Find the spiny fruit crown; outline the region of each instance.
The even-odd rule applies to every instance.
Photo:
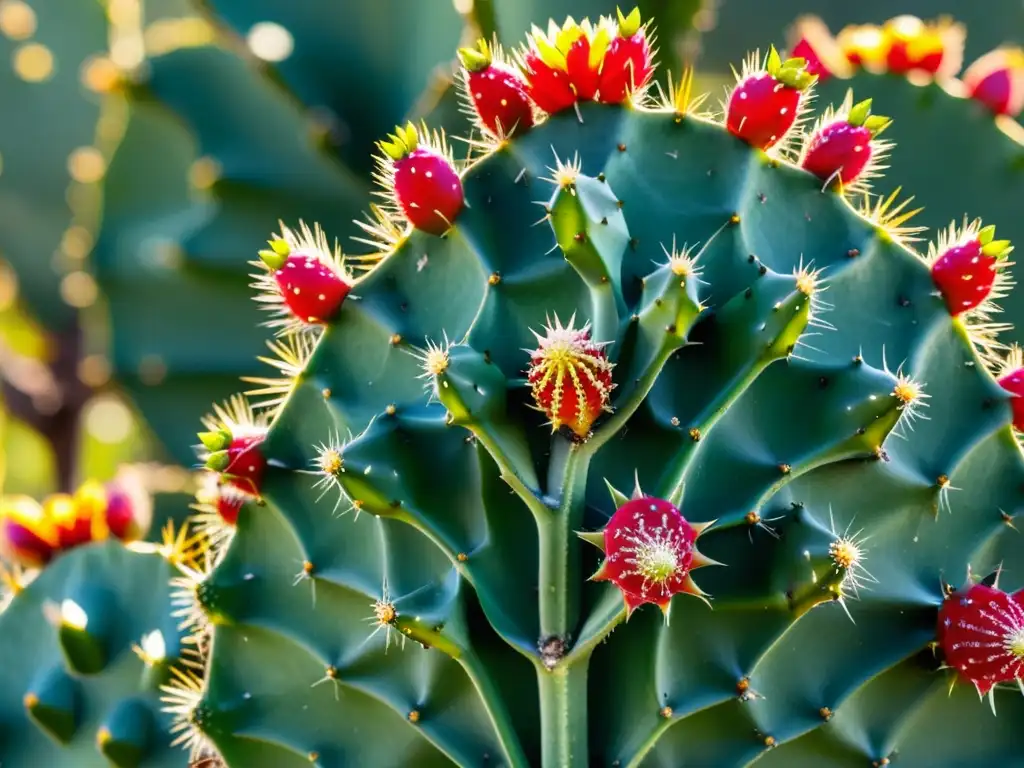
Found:
[[[696,547],[697,538],[713,523],[692,524],[684,518],[677,506],[681,499],[681,488],[668,500],[655,498],[644,494],[637,479],[632,495],[628,498],[606,481],[616,507],[615,511],[602,531],[581,536],[603,550],[606,556],[597,572],[590,579],[594,581],[610,581],[622,592],[628,617],[638,607],[646,603],[656,604],[668,618],[671,596],[680,593],[688,593],[705,599],[705,593],[694,583],[690,571],[708,565],[721,565],[699,553]]]
[[[614,365],[608,361],[604,343],[595,342],[591,339],[589,323],[579,329],[575,329],[575,314],[564,327],[556,316],[554,325],[547,324],[544,336],[534,332],[539,346],[532,351],[528,377],[536,404],[549,418],[554,431],[567,424],[578,437],[586,438],[595,419],[604,411],[608,411],[611,391],[614,387],[611,376]]]

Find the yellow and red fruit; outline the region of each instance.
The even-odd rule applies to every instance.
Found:
[[[618,20],[603,16],[595,26],[587,18],[578,23],[570,16],[560,27],[551,22],[546,33],[537,28],[533,30],[530,44],[521,55],[529,95],[536,105],[551,115],[571,107],[579,101],[596,100],[603,103],[622,103],[632,94],[647,85],[654,71],[653,56],[646,26],[642,25],[639,10],[635,8],[627,15],[618,10]]]
[[[441,148],[422,144],[416,128],[411,122],[404,127],[398,127],[388,140],[377,144],[391,164],[390,183],[397,204],[408,221],[416,228],[435,235],[442,235],[452,226],[464,205],[464,196],[461,179],[450,158]]]
[[[549,417],[554,431],[566,425],[580,438],[587,439],[593,423],[602,412],[609,411],[610,392],[614,387],[612,380],[613,363],[608,360],[604,344],[591,340],[589,324],[580,329],[574,329],[575,315],[564,328],[556,318],[554,327],[548,325],[543,336],[534,332],[538,346],[532,353],[527,375],[537,407]]]
[[[810,136],[799,165],[823,180],[838,178],[844,185],[850,185],[857,180],[877,157],[879,151],[874,138],[891,123],[891,118],[870,114],[871,99],[867,99],[853,106],[845,116],[840,114],[829,120],[825,120]]]
[[[6,559],[28,568],[38,568],[48,563],[57,552],[59,545],[59,537],[55,526],[40,504],[30,497],[18,495],[0,498],[0,551]]]
[[[980,583],[959,590],[947,596],[939,610],[937,637],[947,665],[955,669],[960,677],[975,686],[980,694],[985,695],[998,683],[1021,680],[1024,675],[1024,590],[1009,594],[995,587]]]
[[[994,50],[984,55],[974,62],[965,72],[962,79],[972,98],[987,106],[995,114],[1016,117],[1024,110],[1024,49],[1017,47],[1008,47]]]
[[[759,71],[745,73],[730,95],[727,107],[726,126],[730,132],[758,149],[767,149],[778,143],[791,129],[799,116],[801,101],[807,90],[815,81],[815,76],[806,70],[806,60],[794,58],[783,61],[773,46],[768,55],[764,68]]]
[[[994,241],[995,226],[988,226],[976,233],[971,232],[951,243],[934,259],[931,269],[933,280],[943,297],[951,315],[956,316],[975,308],[988,299],[992,292],[1001,264],[1012,250],[1008,241]]]
[[[495,137],[501,138],[526,132],[534,123],[532,103],[527,93],[527,86],[520,74],[514,68],[495,60],[493,52],[485,39],[480,39],[475,48],[462,48],[457,52],[464,67],[464,79],[467,93],[482,126]]]
[[[951,76],[957,72],[962,64],[965,34],[963,26],[945,17],[933,22],[926,22],[912,15],[901,15],[888,20],[882,27],[883,48],[885,52],[885,68],[889,73],[904,74],[917,71],[932,75]]]
[[[887,44],[884,32],[881,27],[871,24],[849,25],[841,30],[836,37],[836,41],[848,63],[854,67],[863,67],[873,71],[880,71],[884,69],[887,50]]]

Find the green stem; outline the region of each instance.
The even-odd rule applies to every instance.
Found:
[[[470,428],[478,441],[490,455],[499,468],[501,476],[531,511],[538,523],[550,517],[552,512],[540,499],[538,493],[528,486],[505,451],[501,448],[497,441],[482,428]]]
[[[614,341],[618,336],[619,317],[615,291],[610,280],[608,282],[590,285],[592,304],[592,338],[598,341]]]
[[[664,497],[672,492],[684,478],[696,455],[699,442],[705,440],[713,428],[729,409],[741,396],[772,360],[766,361],[758,360],[730,386],[722,389],[719,397],[706,407],[693,425],[699,432],[698,440],[692,439],[677,453],[672,458],[660,486],[660,496]]]
[[[569,519],[561,510],[544,521],[538,521],[540,555],[539,566],[539,605],[541,640],[552,637],[564,638],[569,631],[570,619],[576,591],[570,577],[570,561],[579,559],[571,557]]]
[[[493,725],[510,768],[530,768],[530,764],[524,752],[518,736],[513,726],[501,693],[488,673],[486,666],[472,652],[465,652],[458,660],[480,695],[488,715]]]
[[[552,670],[538,665],[538,679],[541,715],[542,761],[543,768],[588,768],[587,687],[588,664],[584,659],[581,663],[570,665],[559,665]]]

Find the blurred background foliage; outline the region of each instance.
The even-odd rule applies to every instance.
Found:
[[[0,123],[0,369],[5,407],[3,491],[39,496],[90,477],[109,478],[121,462],[154,459],[188,465],[195,431],[210,403],[240,389],[239,376],[267,373],[254,357],[266,350],[245,276],[249,260],[280,218],[293,225],[298,217],[329,222],[328,232],[345,243],[357,231],[350,221],[367,209],[372,142],[404,118],[430,115],[430,123],[465,132],[452,83],[455,47],[496,31],[505,43],[519,43],[534,20],[614,13],[615,3],[599,0],[380,0],[360,4],[306,0],[0,0],[0,91],[10,108]],[[835,32],[848,23],[879,23],[900,12],[931,18],[948,12],[969,27],[965,63],[997,45],[1024,38],[1024,1],[997,0],[968,4],[955,0],[864,0],[640,0],[642,14],[657,21],[660,55],[676,76],[690,62],[698,66],[698,87],[719,96],[747,50],[773,42],[784,49],[788,27],[803,13],[815,13]],[[284,97],[297,103],[289,110],[268,106]],[[311,20],[334,18],[328,31]],[[339,161],[327,168],[322,152]]]

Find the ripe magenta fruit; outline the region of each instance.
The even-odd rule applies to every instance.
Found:
[[[465,88],[481,124],[493,136],[503,138],[517,132],[521,135],[534,124],[533,105],[527,93],[526,83],[512,67],[497,61],[486,40],[480,39],[475,49],[463,48],[457,51],[465,69],[464,76]]]
[[[384,154],[385,173],[397,203],[405,217],[416,228],[439,236],[451,227],[464,206],[464,195],[461,180],[446,150],[438,140],[426,145],[411,121],[405,128],[398,127],[387,141],[378,142],[378,146]]]
[[[58,548],[58,535],[55,527],[40,504],[29,496],[8,496],[0,500],[0,552],[10,561],[28,568],[41,567],[51,560]]]
[[[581,535],[604,551],[605,559],[590,580],[611,582],[622,592],[628,617],[638,606],[648,603],[658,605],[667,616],[670,601],[673,595],[684,592],[702,597],[706,594],[692,581],[691,570],[704,566],[718,564],[697,551],[696,540],[711,523],[692,524],[684,518],[677,505],[681,502],[681,488],[668,500],[645,495],[637,482],[632,497],[628,498],[608,484],[616,510],[602,531]]]
[[[889,118],[870,114],[871,99],[853,105],[845,116],[841,112],[822,121],[811,134],[804,148],[800,165],[823,180],[838,179],[845,185],[850,185],[863,175],[880,153],[880,149],[874,138],[892,122]]]
[[[236,395],[224,406],[214,406],[215,415],[204,418],[204,424],[210,431],[202,432],[198,435],[205,450],[204,461],[206,468],[222,475],[224,479],[241,490],[258,496],[263,474],[268,465],[260,447],[267,436],[266,414],[256,418],[246,399]]]
[[[733,134],[759,149],[767,149],[779,142],[790,130],[797,119],[805,92],[815,80],[815,76],[807,72],[804,59],[789,59],[783,62],[776,50],[772,46],[763,69],[744,73],[730,95],[727,108],[726,127]]]
[[[997,683],[1020,680],[1024,671],[1024,591],[1008,594],[997,588],[978,583],[954,592],[946,598],[940,608],[937,632],[938,640],[948,666],[956,669],[960,677],[973,684],[981,695],[988,693]]]
[[[958,238],[950,238],[950,242],[932,260],[931,274],[952,316],[957,316],[982,304],[990,295],[996,280],[1000,263],[1011,251],[1008,241],[993,240],[995,228],[990,225],[976,233],[968,232]]]

